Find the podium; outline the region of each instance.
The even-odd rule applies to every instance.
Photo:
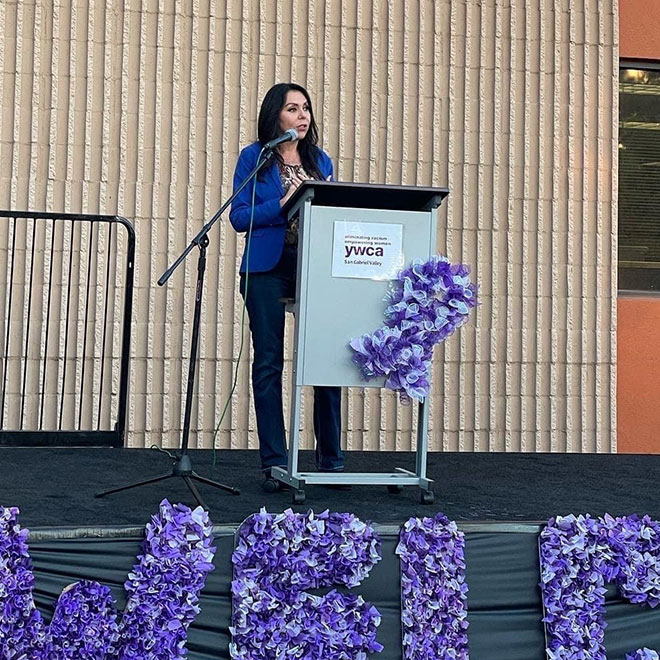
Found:
[[[351,340],[383,326],[387,295],[398,272],[416,259],[426,261],[436,253],[437,210],[448,193],[447,189],[424,187],[318,181],[308,181],[301,185],[285,207],[290,221],[299,221],[296,296],[290,308],[295,317],[294,346],[289,434],[288,468],[272,468],[271,476],[293,487],[293,503],[304,503],[306,484],[341,485],[384,485],[391,492],[399,492],[405,486],[420,487],[422,503],[433,503],[432,481],[426,477],[428,442],[428,401],[418,402],[416,472],[398,468],[386,473],[330,472],[300,472],[298,465],[301,392],[303,386],[383,387],[385,378],[364,381],[358,366],[352,361]]]

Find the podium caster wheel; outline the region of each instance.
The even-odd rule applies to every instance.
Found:
[[[427,491],[423,490],[421,493],[420,501],[422,505],[433,504],[434,502],[434,495],[433,491],[429,490]]]
[[[390,494],[398,494],[402,492],[403,490],[403,486],[395,484],[387,485],[387,489]]]
[[[292,499],[294,504],[304,504],[306,498],[304,489],[294,489],[293,492]]]
[[[267,477],[262,484],[262,489],[265,493],[272,494],[278,492],[280,489],[280,483],[275,479],[271,477]]]

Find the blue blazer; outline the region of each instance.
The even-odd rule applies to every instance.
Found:
[[[280,200],[285,194],[280,178],[277,163],[273,160],[262,172],[263,180],[256,181],[256,188],[254,212],[250,244],[249,272],[265,272],[275,267],[280,259],[284,244],[287,219],[280,206]],[[237,232],[248,232],[250,222],[253,184],[248,184],[232,203],[229,218],[232,225]],[[234,191],[256,165],[261,147],[260,143],[256,142],[241,150],[234,174],[233,185]],[[318,149],[318,166],[323,179],[333,176],[333,165],[328,155],[323,150]],[[240,272],[246,272],[247,255],[244,250]]]

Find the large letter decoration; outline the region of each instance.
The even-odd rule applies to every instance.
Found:
[[[468,660],[467,615],[467,585],[465,581],[464,534],[458,530],[455,522],[451,521],[441,512],[433,518],[412,518],[403,526],[396,552],[401,561],[402,619],[404,660]]]
[[[322,596],[309,594],[308,590],[339,585],[354,587],[361,583],[381,558],[380,541],[372,528],[351,514],[321,513],[296,514],[289,509],[282,514],[272,515],[263,510],[247,519],[239,531],[236,548],[232,557],[234,567],[231,657],[237,660],[272,660],[294,657],[298,660],[335,660],[347,658],[365,658],[366,653],[381,651],[383,647],[375,640],[381,614],[357,594],[344,594],[333,590]]]
[[[605,582],[615,582],[622,596],[634,603],[655,607],[660,601],[660,525],[646,516],[642,518],[635,516],[615,518],[607,515],[603,518],[570,515],[551,519],[540,537],[541,571],[541,588],[546,614],[544,620],[549,640],[547,651],[550,660],[606,660],[604,645]],[[627,657],[631,660],[651,660],[658,657],[656,652],[648,649],[639,649]]]
[[[179,660],[186,656],[187,629],[199,611],[199,596],[213,561],[212,528],[206,512],[164,502],[147,527],[143,550],[125,585],[128,598],[124,613],[118,613],[109,587],[85,579],[66,588],[58,599],[50,626],[45,624],[33,600],[34,577],[27,544],[27,532],[18,526],[18,509],[0,507],[0,660]],[[375,638],[381,617],[377,609],[357,594],[340,592],[331,587],[357,587],[381,558],[381,542],[371,526],[348,513],[297,514],[289,510],[275,516],[262,511],[248,518],[239,530],[232,559],[234,567],[231,657],[235,660],[366,660],[367,654],[383,650]],[[549,660],[606,660],[604,645],[606,582],[615,583],[624,599],[653,608],[660,604],[660,524],[648,517],[572,516],[552,518],[540,536],[541,582]],[[432,518],[411,518],[402,528],[396,550],[401,566],[403,660],[468,660],[467,586],[465,581],[464,536],[446,516],[439,514]],[[660,660],[658,652],[644,647],[628,653],[625,660]]]
[[[127,606],[120,620],[109,588],[92,581],[79,582],[64,590],[58,600],[51,624],[46,626],[33,601],[34,577],[27,547],[27,532],[18,526],[18,508],[0,508],[0,660],[175,660],[186,656],[187,629],[199,611],[199,597],[207,575],[213,568],[212,526],[205,511],[199,508],[192,511],[184,505],[172,505],[164,499],[159,512],[147,526],[143,550],[126,583]]]

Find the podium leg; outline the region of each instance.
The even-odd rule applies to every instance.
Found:
[[[288,466],[289,475],[292,476],[298,472],[299,433],[300,417],[300,407],[302,390],[302,386],[294,385],[292,395],[292,403],[290,415]],[[295,371],[294,373],[294,383],[295,381]]]
[[[419,402],[418,409],[417,440],[416,469],[416,473],[418,477],[426,479],[428,444],[428,417],[429,413],[428,406],[428,396]]]

